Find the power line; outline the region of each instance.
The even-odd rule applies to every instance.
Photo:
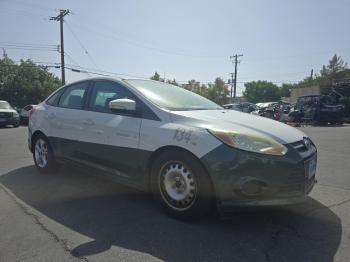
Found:
[[[0,66],[5,67],[32,67],[30,68],[35,67],[51,68],[60,68],[60,66],[58,65],[34,65],[36,64],[32,65],[26,65],[20,64],[22,65],[14,64],[0,64]]]
[[[36,51],[58,51],[55,49],[47,49],[31,48],[22,48],[12,47],[0,46],[0,48],[2,48],[6,50],[8,49],[11,50],[21,50]]]
[[[48,20],[44,17],[44,15],[37,13],[29,12],[26,10],[21,10],[5,7],[1,7],[0,12],[2,13],[9,14],[13,16],[13,14],[20,14],[22,16],[30,17],[32,19]]]
[[[3,45],[13,46],[30,47],[55,47],[58,45],[50,44],[44,44],[30,43],[14,42],[0,41],[0,44]]]
[[[78,64],[74,58],[73,60],[73,57],[67,52],[65,52],[65,56],[66,54],[68,58],[78,67],[82,69],[83,67],[80,66],[79,63]],[[85,70],[83,70],[85,74],[86,72],[88,76],[92,76]],[[72,69],[71,67],[70,69]]]
[[[70,26],[67,22],[65,22],[67,26],[67,27],[76,40],[84,51],[84,52],[88,57],[94,66],[99,69],[99,65],[98,67],[95,61],[90,54],[83,44],[79,39],[75,33],[73,31]]]
[[[115,40],[124,42],[137,47],[150,50],[169,55],[182,56],[188,57],[203,58],[225,58],[226,56],[220,56],[203,55],[199,55],[182,52],[173,52],[167,49],[146,45],[140,42],[133,40],[127,39],[117,36],[113,34],[107,34],[100,31],[96,31],[90,28],[85,27],[84,29],[93,33],[95,34],[93,35],[98,35],[102,36],[106,38],[114,39]],[[71,26],[72,24],[76,26],[78,26],[70,22]],[[82,27],[80,24],[79,26]]]

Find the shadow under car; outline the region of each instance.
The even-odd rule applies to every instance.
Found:
[[[39,174],[34,166],[26,166],[12,171],[0,177],[0,182],[21,200],[46,216],[75,231],[95,240],[73,247],[72,254],[77,257],[84,257],[106,251],[115,246],[148,254],[160,259],[168,261],[326,261],[332,261],[340,243],[342,230],[340,219],[329,209],[310,197],[306,203],[299,205],[280,208],[270,208],[252,212],[236,213],[224,219],[215,214],[194,223],[187,223],[170,218],[159,211],[151,196],[133,189],[99,178],[94,171],[67,166],[54,175],[45,175]]]

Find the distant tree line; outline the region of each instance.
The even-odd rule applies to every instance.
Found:
[[[36,104],[42,101],[58,87],[60,86],[60,79],[48,71],[48,69],[43,66],[39,66],[33,63],[30,59],[26,60],[21,60],[19,64],[17,64],[4,52],[3,56],[0,60],[0,100],[6,100],[12,105],[18,107],[22,107],[28,104]]]
[[[214,83],[202,84],[194,79],[187,82],[188,83],[180,84],[174,79],[172,80],[166,80],[166,81],[162,78],[160,76],[156,71],[155,73],[150,79],[154,80],[168,83],[180,87],[198,94],[211,100],[218,104],[222,105],[228,103],[230,98],[229,97],[229,90],[224,80],[218,77],[215,79]]]
[[[291,89],[308,87],[315,86],[322,86],[331,87],[334,80],[348,78],[350,78],[350,69],[347,68],[347,63],[345,63],[341,57],[335,54],[329,61],[328,65],[323,65],[319,73],[312,77],[307,77],[299,82],[294,84],[285,83],[280,86],[268,81],[254,81],[245,83],[245,90],[243,93],[244,97],[246,97],[248,101],[255,103],[260,102],[276,101],[283,97],[289,96]]]

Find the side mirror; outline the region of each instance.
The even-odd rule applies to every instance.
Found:
[[[121,99],[116,99],[109,102],[109,108],[113,111],[125,111],[129,112],[137,110],[136,109],[136,102],[133,100],[125,98]]]

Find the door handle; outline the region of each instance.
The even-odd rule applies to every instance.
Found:
[[[48,116],[49,119],[53,119],[57,116],[53,113],[50,113]]]
[[[83,123],[84,125],[91,126],[95,124],[93,120],[90,119],[86,119]]]

